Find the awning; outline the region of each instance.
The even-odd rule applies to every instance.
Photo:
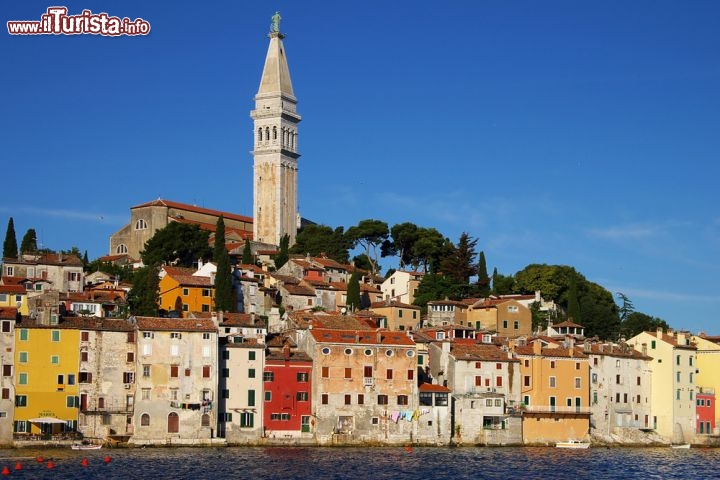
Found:
[[[39,418],[33,418],[28,420],[32,423],[49,424],[63,424],[68,423],[64,420],[59,419],[52,417],[41,417]]]

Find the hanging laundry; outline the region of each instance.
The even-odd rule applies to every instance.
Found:
[[[391,414],[390,419],[396,424],[400,416],[400,412],[399,412],[396,411]]]

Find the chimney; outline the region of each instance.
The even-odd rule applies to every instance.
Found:
[[[197,264],[197,270],[199,270],[203,267],[204,263],[202,259],[203,258],[199,258]]]
[[[218,318],[218,324],[219,324],[223,323],[224,313],[223,311],[219,311],[217,314]]]
[[[657,338],[660,339],[662,338],[663,332],[663,328],[661,327],[657,327],[656,332]]]
[[[541,303],[541,292],[540,290],[536,290],[535,293],[535,302]]]
[[[542,346],[540,341],[537,341],[533,342],[533,354],[536,355],[541,355],[542,351]]]
[[[642,345],[642,354],[645,356],[647,356],[647,345],[648,344],[644,343]]]
[[[382,334],[380,329],[377,329],[376,332],[376,342],[377,344],[381,344],[382,342]]]
[[[217,312],[212,312],[211,315],[211,319],[213,323],[215,326],[216,327],[219,325]]]
[[[286,361],[289,360],[291,352],[291,350],[289,344],[286,343],[283,347],[282,352],[283,356]]]
[[[676,332],[677,344],[679,345],[683,345],[681,346],[687,345],[687,342],[685,333]]]
[[[253,312],[251,312],[250,315],[250,321],[252,325],[255,325],[257,320],[256,318],[256,314]]]

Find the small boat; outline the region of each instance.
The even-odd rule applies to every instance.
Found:
[[[98,450],[102,448],[102,444],[73,444],[71,447],[72,450]]]
[[[585,442],[578,440],[572,439],[565,442],[557,442],[555,446],[558,448],[583,449],[586,449],[590,447],[590,442]]]
[[[690,448],[690,444],[686,444],[688,443],[684,444],[675,444],[671,445],[671,448],[676,449],[688,449]]]

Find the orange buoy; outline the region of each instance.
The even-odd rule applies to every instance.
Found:
[[[406,452],[411,453],[412,453],[413,450],[411,446],[406,446],[405,448]]]
[[[8,467],[6,465],[2,470],[2,475],[10,475],[10,471]]]
[[[47,463],[47,468],[50,469],[54,468],[55,466],[54,462],[51,460],[50,459]]]
[[[38,463],[40,463],[44,462],[44,458],[42,456],[38,456],[36,459]]]
[[[81,462],[81,465],[86,467],[87,465],[88,467],[88,460],[87,458],[83,458]]]
[[[108,457],[107,454],[104,458],[104,462],[107,464],[108,463],[110,463],[111,459],[109,455]]]
[[[22,466],[20,462],[17,462],[14,468],[16,470],[22,470]]]

